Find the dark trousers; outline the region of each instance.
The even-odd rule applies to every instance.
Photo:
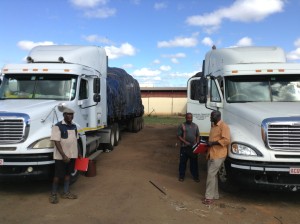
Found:
[[[184,178],[185,177],[185,173],[187,164],[188,159],[189,160],[190,166],[190,171],[193,177],[194,178],[198,179],[199,178],[198,163],[198,157],[195,155],[189,155],[187,152],[187,148],[185,147],[181,147],[180,150],[180,155],[179,172],[179,176],[180,178]]]

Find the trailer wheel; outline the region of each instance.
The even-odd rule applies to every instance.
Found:
[[[144,126],[144,121],[143,117],[139,117],[139,130],[142,130]]]
[[[107,150],[112,151],[114,149],[115,141],[115,129],[114,125],[111,126],[110,139],[109,137],[110,142],[105,145]]]
[[[127,130],[130,132],[134,131],[133,130],[133,119],[130,119],[127,124]]]
[[[221,166],[218,173],[218,181],[221,189],[227,192],[235,193],[235,192],[239,191],[239,187],[237,185],[233,184],[231,180],[229,179],[226,167],[225,161],[224,161]]]
[[[132,131],[136,133],[137,132],[139,131],[139,120],[136,116],[134,119],[133,117],[133,129],[132,127],[133,130]]]
[[[144,127],[144,120],[142,116],[141,118],[141,129],[145,128]]]
[[[120,134],[120,129],[118,123],[115,123],[114,126],[115,134],[114,135],[115,137],[114,142],[114,146],[117,146],[119,144],[120,138],[121,137]]]

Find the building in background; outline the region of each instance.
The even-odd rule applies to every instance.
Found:
[[[174,115],[183,115],[186,113],[187,93],[187,87],[141,87],[142,102],[144,106],[145,115],[163,115],[167,116]]]

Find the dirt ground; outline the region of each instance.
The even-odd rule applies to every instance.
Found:
[[[112,152],[100,154],[96,159],[97,175],[93,177],[80,176],[77,182],[71,186],[71,190],[80,196],[75,200],[60,199],[59,203],[54,205],[48,202],[50,187],[50,182],[34,183],[22,183],[18,184],[6,183],[0,185],[0,223],[28,223],[32,224],[63,223],[114,224],[122,223],[137,224],[143,223],[147,224],[154,223],[164,224],[199,223],[203,224],[210,223],[235,224],[239,223],[248,224],[293,224],[300,223],[300,193],[242,191],[236,194],[232,194],[221,191],[221,198],[209,207],[200,203],[205,191],[206,169],[205,159],[199,157],[200,183],[194,182],[188,170],[184,183],[178,181],[178,168],[179,148],[175,146],[176,126],[166,125],[147,125],[140,133],[122,133],[122,139],[117,147]]]

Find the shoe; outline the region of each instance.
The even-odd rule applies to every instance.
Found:
[[[52,194],[51,192],[51,195],[49,197],[49,202],[53,204],[57,204],[58,203],[58,199],[57,194]]]
[[[181,182],[185,181],[184,180],[184,177],[179,177],[178,181],[179,180]]]
[[[194,181],[198,183],[199,181],[200,183],[200,179],[198,178],[193,178]]]
[[[61,197],[64,199],[77,199],[78,198],[77,195],[70,193],[72,192],[66,192],[68,193],[63,193]]]
[[[206,205],[210,205],[213,204],[214,200],[212,199],[208,199],[206,198],[202,200],[202,203]]]

